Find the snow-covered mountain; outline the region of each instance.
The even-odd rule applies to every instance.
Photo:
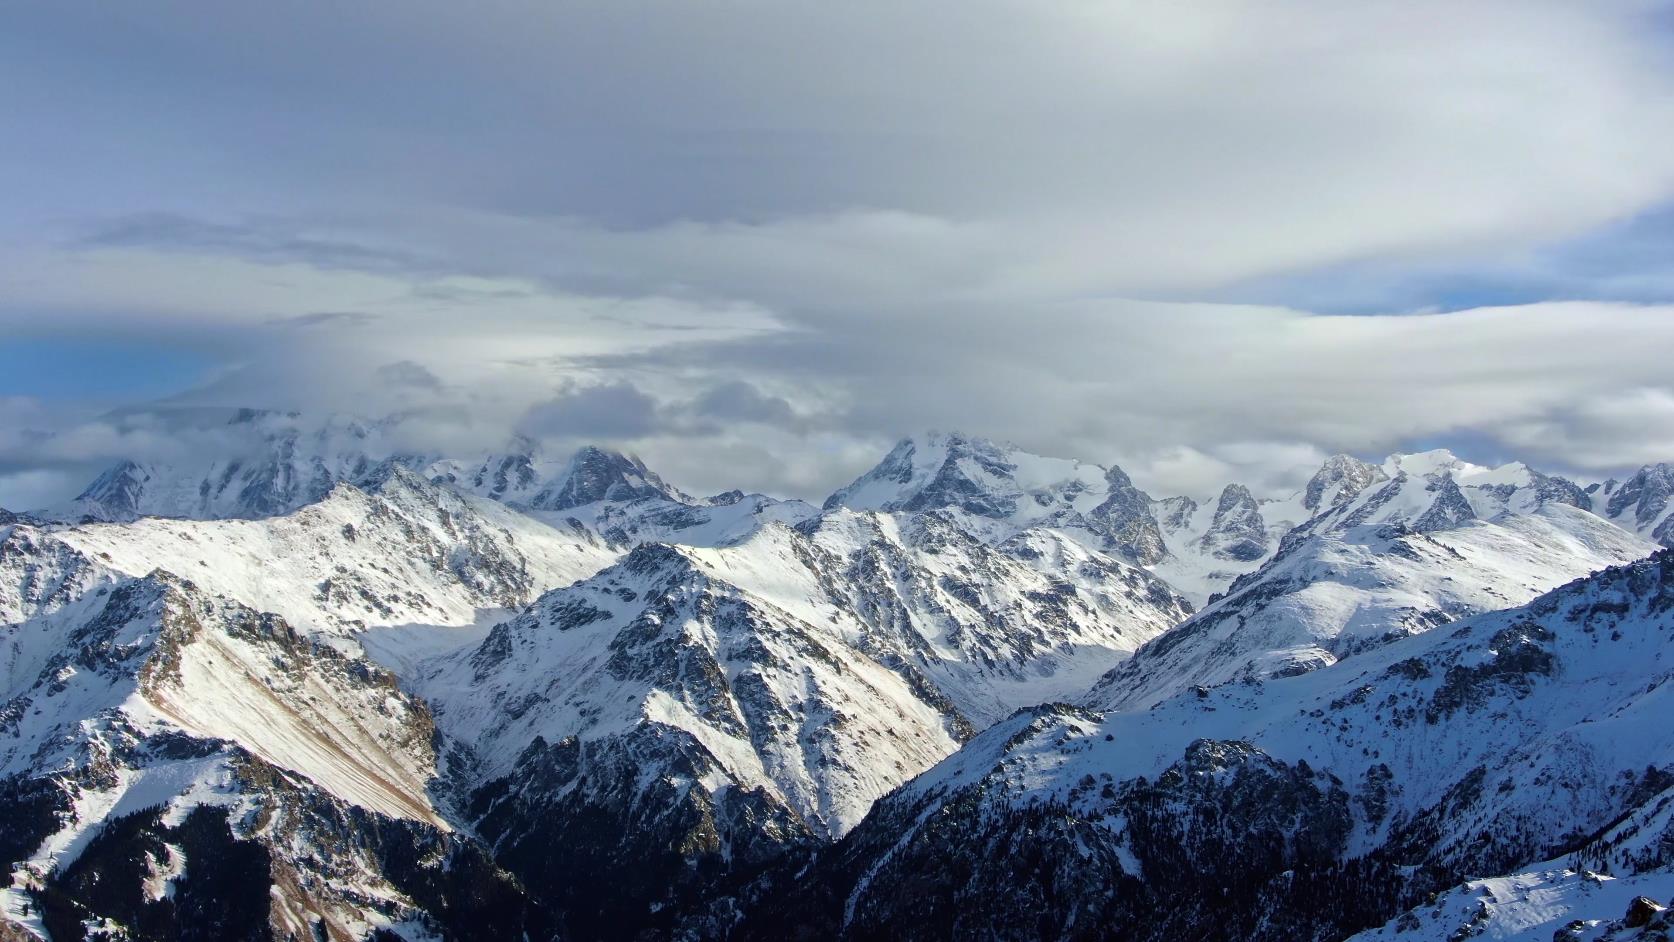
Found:
[[[47,557],[57,563],[44,582],[5,601],[27,607],[27,617],[9,626],[0,659],[0,804],[0,859],[15,861],[10,888],[0,892],[0,914],[18,931],[64,939],[118,927],[150,938],[283,932],[299,937],[361,937],[374,929],[401,927],[434,935],[480,922],[512,933],[538,923],[524,894],[470,838],[456,836],[430,794],[439,748],[428,709],[376,666],[301,635],[282,619],[212,594],[163,570],[138,578],[121,576],[59,543]]]
[[[1610,480],[1588,489],[1593,509],[1601,515],[1622,527],[1664,546],[1674,547],[1674,464],[1661,463],[1645,466],[1625,481]]]
[[[1385,469],[1393,475],[1319,514],[1286,535],[1276,555],[1256,571],[1239,578],[1222,597],[1112,670],[1083,701],[1103,709],[1144,707],[1187,688],[1311,671],[1397,638],[1435,628],[1459,618],[1516,605],[1573,578],[1650,554],[1656,547],[1570,503],[1581,492],[1518,465],[1497,469],[1476,468],[1440,452],[1392,458]]]
[[[1654,749],[1637,768],[1589,738],[1613,715],[1601,703],[1657,691],[1660,650],[1634,641],[1632,669],[1570,651],[1556,622],[1626,636],[1664,622],[1666,557],[1530,600],[1565,581],[1651,554],[1668,514],[1664,473],[1584,489],[1518,464],[1486,469],[1442,452],[1327,461],[1295,495],[1268,497],[1234,482],[1209,499],[1151,498],[1118,468],[1045,457],[961,434],[909,438],[822,507],[734,491],[696,499],[632,457],[592,447],[556,457],[521,439],[493,456],[402,453],[380,423],[229,411],[181,418],[227,439],[213,458],[113,467],[67,512],[0,516],[0,803],[0,857],[16,878],[0,896],[0,936],[176,938],[190,927],[236,937],[410,938],[838,937],[961,934],[1029,913],[1027,936],[1145,925],[1141,938],[1334,937],[1384,923],[1428,926],[1452,907],[1401,916],[1416,894],[1503,872],[1508,894],[1577,893],[1563,870],[1572,840],[1543,832],[1564,788],[1605,789],[1571,818],[1592,824],[1674,771]],[[1657,880],[1661,807],[1644,804],[1583,850],[1639,887]],[[1517,725],[1517,761],[1534,761],[1527,807],[1472,792],[1470,761],[1505,780],[1515,769],[1482,751],[1495,728],[1484,716]],[[1345,903],[1348,874],[1371,875],[1382,889]],[[1437,781],[1396,786],[1419,773],[1426,750],[1439,750]],[[1052,876],[1006,881],[984,867],[1002,862]],[[1342,917],[1329,925],[1301,919],[1324,898]],[[1090,902],[1078,895],[1088,875],[1115,893]],[[1393,700],[1363,716],[1367,685]],[[1083,803],[1112,802],[1085,831]]]
[[[1383,921],[1471,874],[1511,873],[1571,853],[1580,866],[1627,876],[1665,874],[1674,861],[1674,741],[1661,734],[1674,668],[1674,553],[1658,556],[1565,585],[1528,604],[1402,639],[1311,674],[1184,692],[1143,711],[1104,714],[1058,705],[1020,711],[877,805],[861,825],[805,869],[760,892],[744,938],[774,938],[806,928],[846,937],[963,935],[1066,937],[1115,931],[1132,939],[1335,939]],[[1425,916],[1400,917],[1417,938],[1467,938],[1492,925],[1492,911],[1443,936],[1422,934]]]
[[[337,483],[358,481],[393,455],[379,453],[379,424],[345,416],[330,416],[314,421],[295,414],[247,409],[188,409],[139,414],[123,418],[123,429],[137,428],[161,437],[188,436],[203,440],[204,454],[163,461],[119,461],[99,476],[67,507],[48,510],[44,515],[63,520],[129,521],[141,516],[163,516],[200,519],[241,517],[252,518],[284,513],[324,498]],[[409,456],[398,460],[421,465],[422,459]]]
[[[1156,562],[1167,553],[1150,506],[1152,502],[1119,468],[1033,455],[1012,446],[957,434],[932,434],[900,441],[877,466],[826,500],[825,509],[904,511],[956,509],[974,517],[996,521],[1003,536],[1029,527],[1048,526],[1080,532],[1096,547],[1116,553],[1140,565]]]
[[[1197,605],[1269,556],[1283,533],[1306,516],[1265,521],[1255,498],[1241,485],[1229,485],[1218,502],[1206,508],[1190,498],[1155,499],[1135,486],[1121,468],[1029,454],[1014,446],[958,434],[935,434],[901,440],[879,465],[826,500],[824,507],[888,512],[940,510],[963,515],[962,527],[995,543],[1027,530],[1051,529],[1073,537],[1091,549],[1152,570]]]
[[[470,626],[492,613],[523,606],[547,588],[593,574],[617,555],[589,530],[556,528],[494,502],[436,486],[398,464],[389,464],[362,476],[362,486],[339,483],[320,500],[288,514],[251,519],[193,520],[153,517],[122,524],[83,524],[51,528],[50,536],[126,575],[139,576],[158,568],[188,575],[212,591],[283,616],[306,631],[346,636],[373,626],[409,625]]]
[[[745,541],[719,549],[645,544],[596,577],[549,593],[517,618],[500,624],[475,651],[440,660],[414,687],[435,705],[440,726],[456,741],[472,743],[480,782],[471,807],[486,809],[473,826],[495,843],[501,859],[525,880],[564,887],[564,909],[586,909],[592,926],[619,925],[623,908],[690,906],[689,893],[739,882],[774,860],[840,836],[881,796],[955,750],[963,738],[1020,705],[1067,694],[1184,615],[1186,604],[1153,577],[1047,532],[1027,532],[995,548],[965,533],[943,512],[890,515],[839,510],[799,529],[765,526]],[[569,856],[554,858],[547,849],[584,821],[592,839]]]
[[[746,535],[761,518],[793,522],[814,515],[811,505],[734,492],[702,500],[682,493],[633,457],[590,446],[563,457],[550,456],[538,443],[518,436],[504,452],[467,459],[401,450],[394,420],[371,422],[340,416],[316,417],[247,410],[185,410],[184,414],[164,413],[161,420],[225,442],[225,451],[169,463],[120,461],[100,475],[68,506],[44,511],[38,516],[64,522],[130,522],[147,516],[194,520],[255,519],[283,515],[326,499],[339,485],[376,486],[397,467],[450,490],[493,500],[559,527],[587,527],[607,545],[621,550],[647,540],[677,539],[687,543],[714,544]]]

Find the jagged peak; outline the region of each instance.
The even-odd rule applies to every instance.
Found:
[[[1230,483],[1223,488],[1218,500],[1216,515],[1217,519],[1232,511],[1242,508],[1247,508],[1253,510],[1259,510],[1259,503],[1248,487],[1242,484]]]
[[[824,509],[833,510],[841,506],[865,510],[923,510],[957,506],[980,517],[1009,518],[1022,513],[1029,516],[1070,505],[1083,495],[1133,487],[1125,472],[1069,458],[1045,456],[1028,452],[1016,445],[957,432],[932,432],[899,440],[877,465],[824,501]]]
[[[530,502],[531,506],[544,510],[562,510],[606,500],[622,501],[658,498],[690,503],[691,499],[667,483],[637,457],[590,445],[577,449],[560,476],[543,486]]]
[[[1305,487],[1302,504],[1305,509],[1316,513],[1353,499],[1369,486],[1390,476],[1383,468],[1349,455],[1339,453],[1329,457],[1310,479]]]

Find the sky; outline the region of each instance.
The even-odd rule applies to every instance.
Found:
[[[1451,447],[1468,456],[1599,478],[1674,454],[1674,8],[1651,0],[1120,2],[1018,0],[674,3],[661,0],[371,4],[24,1],[0,15],[0,507],[35,507],[68,498],[113,459],[176,460],[215,441],[131,421],[133,415],[209,404],[396,417],[406,446],[457,454],[490,450],[521,434],[557,450],[595,442],[632,451],[688,491],[742,488],[817,499],[866,469],[900,436],[937,428],[1006,439],[1035,452],[1120,464],[1153,493],[1207,494],[1233,479],[1273,494],[1297,485],[1325,455]]]

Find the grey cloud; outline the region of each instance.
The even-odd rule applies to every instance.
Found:
[[[485,447],[512,431],[626,440],[681,481],[821,493],[864,467],[896,435],[935,425],[1013,439],[1034,450],[1129,463],[1145,483],[1239,477],[1280,487],[1291,463],[1333,449],[1371,455],[1419,438],[1477,441],[1535,460],[1607,468],[1665,448],[1672,309],[1563,304],[1396,318],[1327,318],[1282,306],[1308,300],[1369,313],[1480,305],[1481,298],[1628,297],[1666,293],[1666,227],[1622,224],[1674,196],[1674,83],[1655,4],[1532,2],[1117,4],[961,3],[774,5],[439,3],[311,9],[188,2],[121,7],[72,1],[7,11],[0,27],[0,118],[31,131],[0,155],[13,194],[0,233],[1,326],[54,322],[213,343],[224,370],[180,402],[403,412],[414,442]],[[42,464],[168,446],[165,435],[55,418],[31,426],[59,431]],[[431,373],[404,377],[376,366],[394,359]],[[1601,243],[1562,249],[1606,225]]]
[[[690,403],[690,410],[700,416],[727,421],[741,421],[777,424],[788,427],[798,424],[800,418],[788,401],[780,397],[766,395],[754,384],[739,379],[711,387]]]
[[[72,245],[81,248],[139,248],[227,255],[269,263],[301,263],[325,269],[406,272],[436,271],[439,263],[407,251],[370,245],[353,239],[319,237],[306,234],[297,220],[281,218],[219,222],[176,213],[152,212],[99,222]]]
[[[658,404],[654,399],[628,382],[613,382],[599,385],[573,386],[554,398],[534,405],[520,423],[518,432],[533,438],[574,438],[608,440],[634,439],[651,433],[658,428]]]
[[[609,361],[616,369],[681,370],[700,363],[717,373],[743,373],[825,389],[848,404],[833,420],[848,435],[877,441],[916,428],[953,427],[1009,439],[1039,451],[1130,463],[1147,483],[1166,487],[1173,476],[1207,481],[1206,469],[1277,487],[1326,451],[1348,451],[1374,458],[1416,440],[1475,439],[1547,467],[1609,469],[1674,453],[1674,442],[1664,430],[1671,393],[1663,350],[1674,349],[1674,309],[1600,304],[1559,304],[1382,318],[1325,317],[1280,309],[1106,302],[1001,311],[970,310],[941,322],[863,325],[665,350]]]
[[[439,377],[432,371],[423,365],[409,360],[384,364],[376,369],[374,378],[383,383],[431,392],[440,392],[444,385]]]
[[[104,242],[159,244],[374,267],[431,264],[399,239],[408,210],[568,223],[564,238],[588,252],[548,264],[585,276],[734,283],[766,258],[784,279],[824,256],[851,270],[869,263],[934,274],[966,260],[1007,290],[1201,289],[1227,280],[1371,256],[1421,256],[1561,237],[1633,212],[1669,195],[1670,70],[1641,4],[1423,3],[1389,7],[1319,2],[1066,6],[1009,2],[694,7],[660,0],[648,6],[437,2],[314,12],[186,3],[117,12],[73,2],[29,10],[1,36],[0,77],[18,90],[23,122],[40,128],[14,169],[51,180],[46,148],[72,149],[90,125],[146,154],[203,162],[201,140],[224,147],[203,171],[264,219],[281,208],[327,210],[348,227],[384,219],[380,241],[339,239],[336,226],[285,238],[187,223],[164,212],[103,233]],[[179,180],[140,171],[136,193],[186,191]],[[459,252],[476,236],[466,227],[437,237]],[[63,100],[75,124],[29,103]],[[142,158],[123,170],[172,165]]]

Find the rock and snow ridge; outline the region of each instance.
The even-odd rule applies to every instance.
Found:
[[[1595,510],[1613,522],[1662,545],[1674,547],[1674,464],[1661,463],[1645,466],[1623,483],[1611,480],[1587,489]]]
[[[954,433],[902,439],[875,468],[827,498],[824,510],[843,508],[889,512],[952,509],[1001,522],[1013,531],[1035,526],[1050,526],[1083,532],[1098,548],[1111,550],[1142,566],[1157,561],[1167,553],[1147,496],[1120,469],[1028,454],[1015,447]]]
[[[1543,883],[1559,894],[1567,878],[1551,860],[1568,854],[1569,869],[1608,872],[1646,887],[1665,887],[1674,861],[1674,742],[1662,733],[1674,670],[1674,553],[1668,552],[1567,584],[1524,605],[1403,639],[1309,674],[1183,692],[1144,711],[1103,714],[1062,705],[1020,711],[883,801],[844,840],[759,903],[742,936],[768,938],[809,925],[841,926],[841,936],[916,935],[959,927],[1051,937],[1074,936],[1081,925],[1120,927],[1124,937],[1142,939],[1332,939],[1383,922],[1471,874],[1506,873],[1525,889]],[[1397,919],[1380,937],[1467,938],[1496,924],[1493,904],[1439,937],[1422,927],[1448,925],[1455,907],[1446,900]],[[1591,931],[1584,920],[1573,938],[1634,938]]]
[[[213,629],[185,662],[186,688],[122,694],[122,677],[148,670],[143,626],[109,679],[112,701],[85,709],[124,730],[130,753],[93,791],[39,774],[44,744],[13,754],[6,787],[38,794],[82,835],[131,810],[122,776],[150,777],[146,800],[173,809],[144,833],[165,843],[202,802],[249,806],[239,770],[254,762],[316,789],[309,808],[358,808],[446,832],[463,828],[491,839],[501,858],[533,877],[510,834],[536,834],[514,808],[560,820],[570,810],[589,820],[615,806],[624,816],[603,844],[652,848],[661,834],[726,867],[764,863],[852,826],[875,798],[955,749],[961,738],[1022,703],[1066,694],[1184,616],[1189,607],[1156,578],[1045,529],[992,544],[967,533],[951,513],[854,514],[735,494],[694,502],[631,459],[586,449],[566,465],[561,488],[500,489],[491,475],[464,482],[408,461],[354,462],[354,481],[336,481],[298,508],[249,503],[176,505],[183,513],[117,522],[41,523],[10,519],[0,537],[0,601],[9,640],[7,706],[26,722],[42,700],[37,686],[92,674],[49,657],[113,595],[158,578],[190,589],[198,608],[264,614],[286,645],[353,668],[339,677],[310,660],[297,681],[269,672],[292,655],[239,653],[235,629]],[[543,726],[512,742],[512,762],[466,723],[458,699],[420,681],[448,721],[411,770],[349,735],[358,708],[315,714],[381,670],[362,658],[363,649],[410,676],[475,647],[493,613],[520,606],[611,566],[607,580],[648,559],[684,559],[695,567],[641,599],[646,610],[607,638],[626,651],[647,620],[668,617],[699,633],[642,638],[638,670],[661,679],[665,641],[716,668],[645,687],[631,721],[609,735],[574,719],[622,709],[612,673],[592,674],[562,651],[526,693],[484,682],[488,725],[503,727],[516,702],[549,702],[554,677],[581,670]],[[233,749],[198,772],[151,775],[146,743],[161,735]],[[749,732],[694,708],[706,702],[688,684],[719,677]],[[74,874],[86,841],[72,839],[30,878],[38,889],[68,892],[53,873]],[[45,740],[73,744],[91,717],[55,708]],[[598,784],[570,790],[579,803],[547,789],[579,760]],[[352,909],[340,918],[366,927],[383,924],[407,902]],[[100,739],[62,754],[71,768],[98,762],[109,750]],[[148,478],[132,505],[193,490]],[[668,810],[658,825],[617,798],[635,796]],[[374,770],[385,766],[405,784],[381,794]],[[290,925],[308,905],[292,899],[272,923]],[[896,760],[872,754],[893,736],[903,744]],[[747,696],[753,678],[776,693],[766,701]],[[22,840],[46,840],[57,825],[39,823]],[[675,884],[691,865],[682,855],[665,874]],[[294,702],[265,696],[296,682]],[[257,840],[229,823],[226,841]],[[697,609],[668,608],[686,591]],[[646,783],[647,769],[665,769],[667,777]],[[806,736],[783,724],[798,714]],[[492,796],[516,785],[516,802]],[[488,639],[502,642],[515,618]],[[846,716],[852,734],[832,734]],[[691,541],[677,550],[654,540]]]
[[[362,874],[348,897],[323,892],[321,870],[301,870],[270,912],[270,925],[307,928],[314,910],[347,938],[375,929],[437,932],[444,878],[403,868],[402,854],[437,846],[507,893],[521,926],[550,925],[567,937],[605,937],[627,925],[700,936],[725,933],[764,880],[856,827],[876,802],[1020,707],[1062,699],[1135,708],[1202,685],[1208,695],[1289,674],[1351,670],[1407,635],[1519,602],[1571,577],[1646,554],[1666,514],[1656,472],[1588,491],[1517,465],[1480,469],[1444,453],[1393,457],[1381,467],[1339,455],[1292,498],[1268,501],[1231,484],[1214,501],[1152,500],[1118,469],[1045,458],[957,434],[908,440],[822,509],[752,494],[689,498],[635,459],[592,448],[554,461],[523,445],[489,459],[381,458],[351,431],[328,446],[281,433],[271,461],[219,461],[208,469],[125,468],[89,490],[90,523],[0,518],[0,663],[19,730],[34,730],[1,787],[49,810],[23,831],[38,891],[59,900],[61,923],[134,847],[83,838],[136,810],[124,780],[151,782],[135,794],[167,811],[138,835],[157,871],[134,885],[182,885],[175,854],[204,808],[235,810],[214,833],[255,854],[303,853],[318,828],[341,841],[375,817],[394,857],[328,862]],[[157,629],[136,627],[91,661],[138,692],[58,699],[54,684],[82,691],[98,671],[52,652],[97,619],[111,597],[154,583],[176,585],[200,624],[178,689],[140,683]],[[1269,783],[1317,778],[1253,754],[1177,743],[1182,769],[1248,767]],[[425,752],[409,731],[398,756],[379,756],[387,736],[354,728],[403,703],[415,730],[436,718]],[[285,834],[239,824],[275,802],[289,809]],[[63,873],[48,876],[37,850],[55,840]],[[1335,828],[1331,805],[1294,807]],[[1228,593],[1193,620],[1188,601]],[[285,420],[253,413],[240,423],[287,428]],[[132,921],[150,902],[104,915]]]
[[[412,687],[434,705],[440,727],[454,742],[469,743],[479,782],[470,806],[486,809],[472,824],[523,879],[571,888],[573,908],[596,894],[595,880],[616,886],[613,906],[668,905],[692,872],[712,871],[718,881],[741,879],[765,861],[837,838],[859,821],[875,800],[957,749],[971,733],[1023,704],[1068,695],[1184,614],[1187,605],[1154,577],[1049,532],[1027,532],[994,547],[965,533],[946,512],[883,514],[839,510],[803,527],[764,526],[744,542],[717,548],[643,544],[598,576],[548,593],[517,617],[496,627],[478,648],[431,662]],[[551,822],[597,822],[603,817],[627,832],[556,862],[545,849],[561,835]],[[647,869],[666,875],[662,883],[642,884]],[[666,854],[669,841],[685,849],[679,861]]]
[[[1513,606],[1581,575],[1646,556],[1657,547],[1561,499],[1538,500],[1520,488],[1509,491],[1459,486],[1451,473],[1431,471],[1433,478],[1413,477],[1397,466],[1394,476],[1287,533],[1278,551],[1262,568],[1238,579],[1223,596],[1113,669],[1082,701],[1102,709],[1143,708],[1187,688],[1308,672],[1404,636],[1430,630],[1466,616]]]
[[[0,926],[54,939],[79,939],[89,927],[118,928],[145,938],[262,932],[347,939],[401,926],[426,933],[457,932],[463,915],[504,932],[531,925],[521,892],[468,837],[457,836],[430,792],[440,756],[426,705],[400,690],[393,674],[299,633],[282,619],[211,594],[165,570],[128,578],[58,544],[51,591],[20,593],[7,600],[25,609],[0,652],[0,805],[0,854],[8,863],[10,889],[0,890]],[[470,900],[496,900],[498,915]]]

